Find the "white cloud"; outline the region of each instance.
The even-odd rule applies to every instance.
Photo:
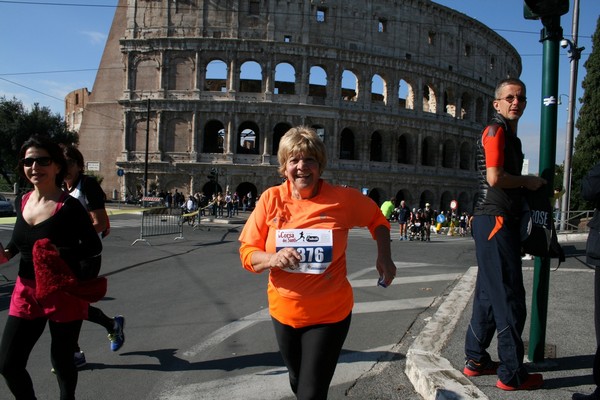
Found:
[[[92,44],[102,44],[102,45],[106,42],[107,36],[105,33],[99,32],[88,31],[87,31],[80,32],[84,35],[87,36]]]

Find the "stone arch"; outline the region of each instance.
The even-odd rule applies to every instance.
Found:
[[[190,90],[194,88],[195,74],[195,65],[193,60],[189,57],[184,57],[179,56],[169,59],[169,66],[167,70],[167,90]]]
[[[412,85],[407,81],[401,78],[399,82],[398,93],[398,100],[400,109],[414,109],[414,91]]]
[[[309,96],[315,97],[326,98],[327,96],[327,73],[325,69],[321,66],[315,65],[310,68],[309,79]]]
[[[240,68],[240,92],[257,93],[262,93],[262,69],[259,63],[253,60],[250,60],[243,63]]]
[[[455,149],[455,144],[450,138],[444,141],[442,148],[442,167],[447,168],[454,168],[454,159],[456,150]]]
[[[461,97],[461,108],[459,118],[462,119],[467,119],[472,120],[473,116],[471,115],[472,109],[472,98],[470,94],[466,92],[464,92]]]
[[[472,212],[472,205],[469,199],[469,194],[466,192],[461,192],[458,197],[458,210],[459,214],[461,214],[465,212],[469,214],[473,213]]]
[[[191,152],[192,145],[191,140],[191,122],[181,117],[176,117],[167,121],[167,128],[165,134],[165,142],[164,152],[188,153]]]
[[[224,125],[221,121],[215,120],[210,120],[204,126],[202,150],[203,153],[224,153],[224,143],[225,129]]]
[[[396,200],[396,205],[399,206],[401,201],[404,200],[406,205],[409,207],[412,200],[410,193],[410,191],[406,189],[401,189],[397,191],[395,196]]]
[[[355,137],[353,131],[346,127],[341,133],[340,138],[340,146],[339,159],[351,160],[355,160]]]
[[[158,89],[160,63],[153,58],[141,58],[135,63],[133,85],[133,90],[138,91],[152,91]]]
[[[387,198],[385,195],[385,191],[381,188],[376,187],[369,190],[368,197],[370,197],[377,205],[381,205]]]
[[[258,193],[258,189],[254,184],[250,182],[244,181],[237,185],[235,190],[238,194],[243,207],[246,207],[246,209],[253,209],[254,206],[257,199]],[[252,194],[249,198],[248,193]],[[251,197],[251,201],[247,200]]]
[[[223,60],[219,59],[213,59],[208,63],[206,67],[205,78],[205,86],[204,90],[208,91],[221,92],[227,92],[227,64]]]
[[[474,146],[470,143],[465,141],[461,144],[459,154],[459,169],[464,170],[470,170],[473,164],[472,159],[474,151]]]
[[[406,134],[402,134],[398,137],[397,150],[397,162],[403,164],[410,164],[409,147],[408,139]]]
[[[440,210],[443,211],[451,211],[450,204],[452,200],[456,200],[454,195],[450,192],[446,191],[442,193],[440,200]]]
[[[443,106],[444,112],[454,118],[456,118],[456,111],[457,106],[456,101],[456,97],[453,90],[449,89],[443,93]]]
[[[430,203],[432,206],[432,208],[436,208],[433,205],[435,204],[434,199],[434,195],[432,191],[427,189],[421,193],[421,194],[419,198],[418,208],[424,209],[426,203]]]
[[[259,145],[260,141],[259,128],[257,124],[251,121],[245,121],[238,127],[237,154],[259,154]]]
[[[421,165],[426,166],[435,166],[436,157],[435,156],[436,152],[434,139],[430,136],[426,136],[428,137],[423,138],[422,143],[421,150],[422,148],[421,155]]]
[[[371,80],[371,103],[380,103],[385,104],[387,103],[386,92],[386,83],[384,79],[378,74],[374,74]]]
[[[146,152],[146,137],[148,136],[148,152],[154,152],[158,150],[157,124],[155,120],[151,116],[149,124],[147,122],[147,118],[140,118],[134,122],[134,127],[130,149],[131,149],[137,152]],[[149,131],[147,131],[148,124],[149,126]]]
[[[282,137],[286,132],[292,128],[291,124],[284,122],[280,123],[278,123],[273,129],[272,151],[271,155],[277,155],[278,153],[279,143]]]
[[[475,106],[475,121],[479,123],[483,123],[484,121],[484,114],[485,110],[483,98],[479,97],[476,99]]]
[[[342,84],[341,91],[342,99],[346,101],[357,101],[358,97],[358,79],[356,75],[353,71],[349,70],[343,70],[341,80]]]
[[[423,97],[422,96],[423,111],[426,112],[433,113],[433,114],[437,113],[437,101],[436,94],[432,86],[426,84],[423,87],[423,93],[422,91]]]
[[[380,162],[383,161],[383,140],[381,135],[378,131],[374,131],[371,136],[370,145],[370,161],[376,161]]]
[[[296,94],[295,83],[296,85],[296,74],[294,66],[292,64],[285,62],[276,65],[275,70],[275,77],[274,94],[289,94],[291,95]]]

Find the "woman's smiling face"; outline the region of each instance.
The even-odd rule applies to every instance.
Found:
[[[286,162],[285,176],[292,186],[294,197],[306,199],[314,196],[317,192],[317,187],[320,176],[320,167],[317,158],[301,153],[291,155]]]
[[[50,184],[54,185],[56,175],[60,172],[60,167],[52,161],[47,165],[43,165],[43,163],[35,161],[32,165],[24,165],[23,167],[25,176],[32,184],[37,186],[46,182]],[[24,159],[39,159],[50,158],[49,152],[44,149],[35,147],[29,147],[24,154]]]

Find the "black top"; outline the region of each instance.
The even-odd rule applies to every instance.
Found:
[[[77,199],[67,195],[64,199],[62,207],[52,216],[46,220],[31,227],[23,218],[21,205],[23,197],[18,197],[15,202],[17,216],[11,239],[6,248],[14,255],[21,253],[18,275],[22,278],[35,280],[32,252],[34,243],[39,239],[48,238],[59,249],[61,257],[65,260],[74,272],[78,271],[81,260],[100,254],[102,250],[102,243],[92,224],[91,220],[87,212]]]
[[[523,194],[523,190],[518,188],[512,189],[503,189],[492,187],[488,184],[487,177],[485,152],[482,141],[484,136],[489,136],[503,134],[505,139],[504,158],[504,163],[503,168],[505,172],[515,176],[521,176],[521,172],[524,158],[522,151],[521,141],[511,129],[501,115],[496,114],[489,125],[485,129],[481,137],[477,143],[477,166],[479,177],[479,189],[475,199],[474,215],[498,215],[513,219],[519,219],[522,210]]]

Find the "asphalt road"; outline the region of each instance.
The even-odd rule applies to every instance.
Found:
[[[147,238],[151,245],[141,242],[131,245],[140,235],[140,215],[119,215],[111,217],[112,234],[104,240],[102,273],[110,279],[107,297],[97,304],[108,315],[123,314],[126,319],[126,342],[122,349],[112,353],[103,327],[85,321],[79,341],[89,365],[79,373],[78,399],[176,400],[207,399],[292,399],[285,369],[279,355],[267,309],[266,292],[267,274],[254,275],[241,268],[238,252],[239,225],[215,225],[198,230],[185,226],[182,240],[175,240],[175,234]],[[396,281],[387,290],[376,286],[377,274],[374,267],[376,246],[368,231],[361,229],[351,231],[347,252],[349,277],[354,288],[355,302],[352,323],[330,392],[330,399],[352,398],[369,399],[420,399],[399,369],[387,386],[374,379],[381,369],[392,364],[401,369],[403,353],[426,320],[464,272],[475,264],[473,243],[470,239],[434,235],[430,243],[397,241],[397,225],[393,225],[393,257],[399,269]],[[31,355],[29,367],[39,400],[58,399],[58,389],[54,375],[50,372],[49,333],[46,329]],[[0,283],[0,327],[4,324],[17,267],[15,259],[1,266],[0,270],[10,281]],[[6,243],[10,237],[12,225],[0,225],[0,242]],[[0,399],[12,398],[4,382],[0,381]]]

